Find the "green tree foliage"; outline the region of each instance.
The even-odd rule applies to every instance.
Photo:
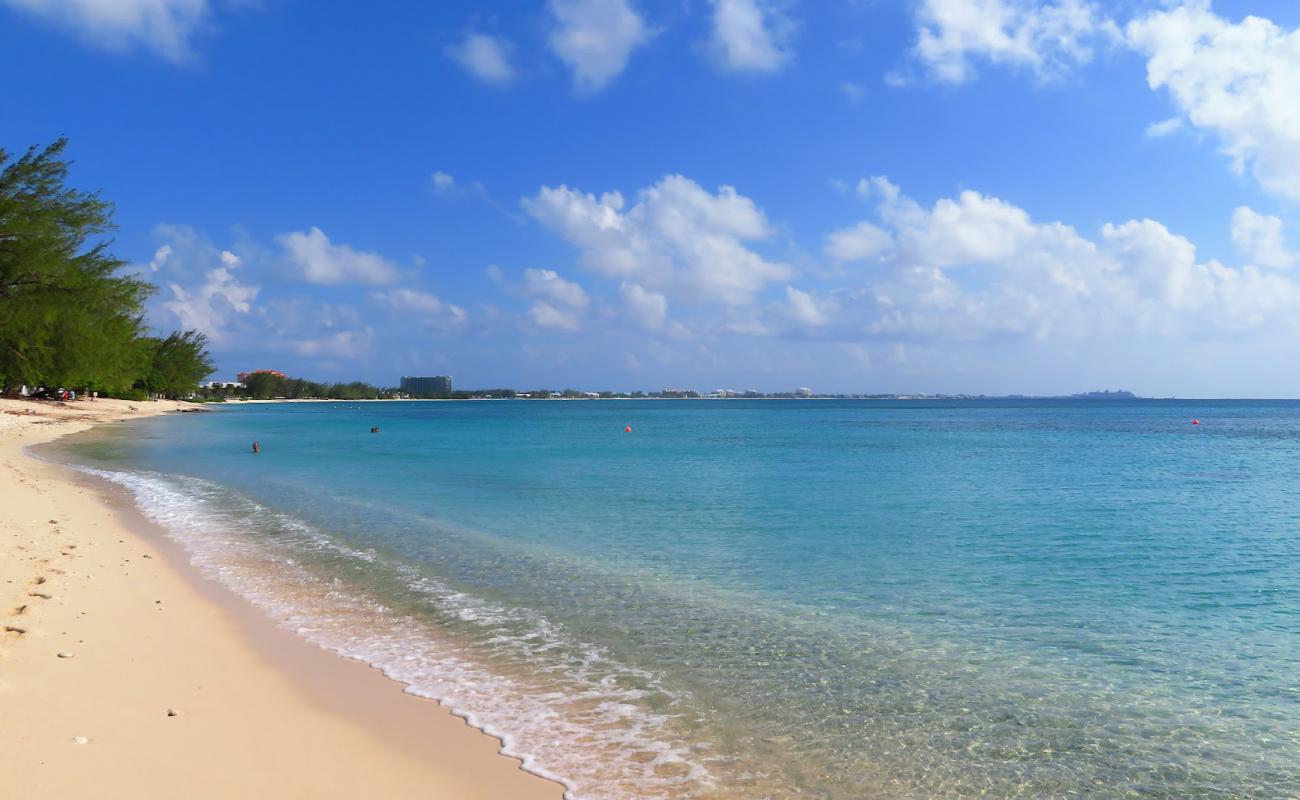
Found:
[[[107,393],[124,392],[147,378],[156,349],[144,337],[143,304],[154,288],[140,278],[120,273],[124,263],[108,253],[112,206],[97,195],[65,186],[69,164],[62,156],[68,142],[60,139],[44,149],[31,148],[16,161],[0,149],[0,305],[0,390],[14,391],[20,385],[92,389]],[[192,333],[172,335],[193,346],[186,352],[203,357],[192,363],[185,374],[194,375],[201,366],[212,367]],[[185,388],[175,383],[167,391],[179,393]]]
[[[268,372],[257,372],[249,375],[246,380],[246,387],[239,395],[260,400],[283,398],[292,399],[336,399],[349,400],[378,399],[390,397],[393,392],[362,382],[336,383],[320,383],[292,377],[281,377]],[[230,396],[228,392],[203,392],[204,396]]]
[[[149,366],[143,377],[136,385],[151,394],[171,398],[184,397],[194,391],[199,382],[215,369],[206,351],[207,340],[205,335],[195,330],[175,332],[164,338],[145,338],[142,343],[149,357]]]

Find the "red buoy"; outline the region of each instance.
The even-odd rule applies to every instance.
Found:
[[[1193,425],[1199,425],[1199,419],[1193,419],[1192,422]]]
[[[626,426],[624,430],[625,430],[625,433],[631,433],[632,431],[632,427],[630,426]]]

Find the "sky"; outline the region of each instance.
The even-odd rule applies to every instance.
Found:
[[[263,367],[319,380],[357,379],[394,386],[402,375],[452,374],[458,387],[718,390],[1057,394],[1117,387],[1156,397],[1300,397],[1300,122],[1300,2],[1266,0],[543,0],[346,3],[297,0],[0,0],[0,65],[8,77],[0,118],[0,146],[12,155],[67,135],[74,183],[116,203],[114,253],[157,286],[147,318],[160,331],[195,328],[208,335],[220,378]]]

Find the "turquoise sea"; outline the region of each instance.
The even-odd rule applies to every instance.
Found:
[[[102,429],[61,443],[62,455],[130,489],[145,512],[166,527],[201,567],[310,640],[374,664],[495,734],[534,771],[564,780],[573,798],[878,798],[1001,797],[1300,798],[1300,403],[1253,401],[908,401],[473,401],[240,405]]]

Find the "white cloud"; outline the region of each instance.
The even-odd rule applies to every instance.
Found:
[[[150,272],[156,272],[166,265],[172,254],[174,248],[169,244],[162,244],[156,251],[148,266]]]
[[[1181,129],[1183,125],[1183,121],[1181,117],[1175,116],[1149,125],[1145,130],[1145,135],[1149,138],[1161,138],[1169,136]]]
[[[539,300],[532,305],[529,315],[533,322],[540,327],[572,331],[578,330],[581,326],[579,310],[570,309],[560,309],[545,301]]]
[[[791,271],[786,265],[770,262],[748,248],[746,242],[764,239],[769,233],[766,219],[754,203],[726,185],[713,194],[681,175],[671,175],[638,192],[636,203],[624,211],[624,197],[616,191],[597,196],[565,187],[543,187],[537,195],[522,202],[528,213],[581,249],[583,265],[593,272],[626,281],[691,302],[717,301],[734,306],[750,303],[757,292],[770,283],[787,279]]]
[[[1249,165],[1261,186],[1270,193],[1293,200],[1300,199],[1300,77],[1300,30],[1286,30],[1267,19],[1250,16],[1235,24],[1211,12],[1208,0],[1190,0],[1177,8],[1152,13],[1130,23],[1126,30],[1129,46],[1148,56],[1147,81],[1152,90],[1166,88],[1183,116],[1195,127],[1215,132],[1239,173]]]
[[[725,69],[740,72],[776,72],[790,62],[793,56],[787,41],[793,26],[773,0],[711,0],[713,4],[713,29],[710,41],[710,48],[718,62]]]
[[[620,286],[620,292],[624,313],[636,326],[650,330],[662,328],[667,318],[667,298],[661,293],[649,291],[634,283],[623,282]]]
[[[1292,252],[1287,248],[1282,220],[1276,216],[1260,214],[1245,206],[1236,209],[1231,224],[1231,236],[1238,249],[1257,266],[1275,269],[1290,268],[1300,262],[1300,254]]]
[[[548,6],[554,25],[548,40],[551,50],[570,67],[575,84],[580,90],[593,91],[601,89],[623,71],[632,51],[646,42],[651,35],[644,22],[627,0],[548,0]]]
[[[344,244],[333,244],[322,230],[313,226],[308,232],[294,232],[278,235],[276,239],[283,249],[287,260],[300,271],[300,277],[308,283],[327,285],[351,283],[372,284],[387,284],[395,282],[399,277],[397,268],[378,254],[355,250]]]
[[[866,184],[878,203],[872,224],[887,232],[892,242],[866,282],[854,287],[826,290],[787,289],[786,301],[770,308],[766,322],[749,325],[752,332],[786,331],[849,340],[970,342],[1011,339],[1054,343],[1104,340],[1189,341],[1219,337],[1239,338],[1245,334],[1293,336],[1300,332],[1300,282],[1253,265],[1234,267],[1198,259],[1194,244],[1151,219],[1104,225],[1092,239],[1061,223],[1035,221],[1023,208],[970,190],[925,207],[908,198],[884,178],[874,179]],[[1249,247],[1257,265],[1280,266],[1286,253],[1276,219],[1246,212],[1234,218],[1234,237]]]
[[[913,53],[938,81],[960,83],[973,77],[975,60],[1028,69],[1043,79],[1055,78],[1072,67],[1092,61],[1095,44],[1113,39],[1118,34],[1115,25],[1103,16],[1089,0],[1057,0],[1050,2],[1035,0],[921,0],[917,12],[918,38]]]
[[[232,314],[247,315],[252,309],[252,302],[260,291],[259,286],[240,284],[234,273],[241,265],[241,260],[230,251],[221,251],[220,264],[206,271],[202,283],[196,287],[186,288],[174,281],[167,284],[172,296],[170,300],[162,302],[160,306],[175,316],[181,329],[196,329],[206,334],[215,345],[221,343],[225,338]],[[167,250],[167,257],[171,254],[171,248],[165,245],[158,251]]]
[[[207,0],[0,0],[7,5],[33,14],[58,25],[72,29],[92,45],[111,50],[127,50],[137,46],[150,50],[168,61],[181,62],[191,57],[190,40],[204,25],[211,13]]]
[[[334,332],[317,338],[292,340],[288,343],[292,352],[301,356],[317,358],[324,357],[348,360],[360,359],[370,353],[374,339],[374,332],[372,328],[367,327],[360,330],[346,330]]]
[[[524,271],[523,289],[534,296],[575,308],[585,308],[589,302],[585,291],[579,284],[565,280],[552,270],[530,268]]]
[[[468,33],[461,41],[444,49],[444,53],[459,64],[481,82],[503,87],[514,81],[516,73],[509,60],[511,46],[506,40],[484,34]]]
[[[431,178],[435,193],[442,194],[449,193],[455,190],[456,186],[455,178],[451,175],[440,171],[435,171]]]
[[[468,319],[467,312],[462,308],[453,304],[446,303],[430,293],[408,288],[397,288],[373,293],[374,299],[396,310],[418,314],[427,326],[442,329],[462,328]]]
[[[836,308],[833,300],[817,300],[809,293],[787,285],[786,290],[786,303],[778,308],[799,326],[810,327],[819,327],[828,324],[831,314]]]
[[[836,260],[843,261],[863,260],[874,258],[890,249],[893,242],[889,232],[868,221],[862,221],[850,227],[832,232],[827,238],[825,249],[826,253]]]

